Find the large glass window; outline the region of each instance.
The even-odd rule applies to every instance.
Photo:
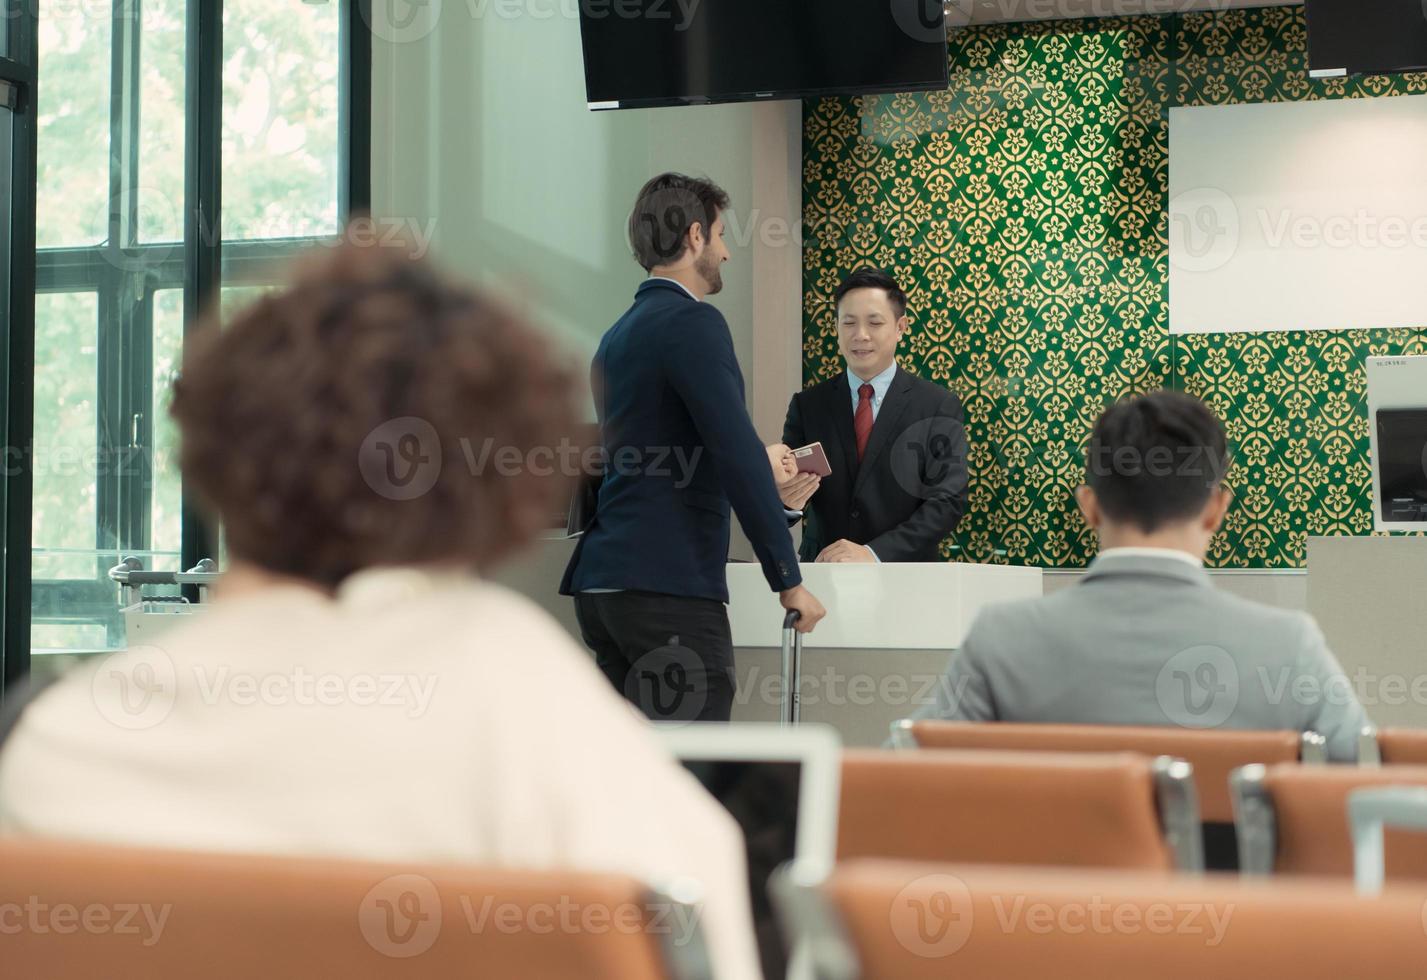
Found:
[[[177,375],[182,348],[183,326],[183,295],[180,289],[160,289],[154,293],[152,396],[150,409],[153,420],[153,482],[151,503],[151,532],[154,549],[164,554],[178,554],[181,546],[181,484],[177,464],[178,448],[177,429],[168,413],[173,381]]]
[[[95,292],[42,293],[36,297],[36,362],[47,369],[36,372],[33,473],[33,576],[39,580],[85,581],[93,575],[95,529],[98,525],[98,462],[95,451],[95,436],[98,426],[98,298]]]
[[[41,15],[39,26],[39,77],[44,87],[38,118],[39,133],[37,175],[37,247],[46,248],[61,246],[94,246],[104,241],[108,231],[110,114],[110,52],[113,46],[113,17],[103,4],[93,3],[53,5]]]
[[[223,233],[226,240],[266,240],[334,235],[338,229],[339,130],[338,123],[339,66],[336,58],[322,54],[339,50],[340,18],[337,4],[286,3],[269,0],[226,0],[224,9],[223,156]]]
[[[221,247],[222,312],[273,287],[285,259],[340,231],[346,139],[341,118],[351,0],[225,0],[222,8],[222,119],[190,119],[188,86],[194,59],[189,30],[199,0],[88,0],[81,4],[40,5],[39,72],[44,96],[38,121],[38,222],[35,399],[31,640],[35,654],[94,651],[124,646],[126,635],[109,569],[131,555],[151,569],[180,568],[185,496],[177,469],[177,435],[167,415],[170,388],[181,358],[189,264],[185,260],[186,179],[193,165],[193,125],[220,156],[222,242],[202,241],[204,248]]]

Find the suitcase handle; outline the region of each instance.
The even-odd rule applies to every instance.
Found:
[[[780,708],[780,725],[795,725],[800,723],[801,713],[801,698],[800,689],[802,658],[802,634],[795,629],[801,614],[796,610],[788,610],[784,616],[781,646],[781,660],[783,680],[782,701]]]

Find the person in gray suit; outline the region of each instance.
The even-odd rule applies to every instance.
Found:
[[[1357,734],[1368,719],[1351,685],[1311,616],[1260,605],[1214,589],[1202,562],[1231,502],[1231,493],[1221,483],[1230,463],[1223,428],[1198,398],[1162,390],[1116,404],[1098,419],[1087,452],[1087,483],[1076,491],[1085,522],[1099,534],[1100,552],[1078,585],[1044,598],[991,606],[982,611],[951,661],[933,702],[914,717],[972,721],[1076,723],[1315,731],[1326,737],[1330,759],[1355,760]]]

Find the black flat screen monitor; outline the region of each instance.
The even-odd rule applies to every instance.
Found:
[[[1427,11],[1422,0],[1306,0],[1305,8],[1308,30],[1310,73],[1320,77],[1384,74],[1427,70]]]
[[[949,80],[943,0],[579,0],[588,103],[594,110],[870,93],[946,89]]]
[[[1377,412],[1377,445],[1382,519],[1387,522],[1427,522],[1427,409],[1382,409]]]

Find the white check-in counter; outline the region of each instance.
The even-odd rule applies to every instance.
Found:
[[[801,692],[801,721],[832,723],[848,745],[878,745],[885,739],[891,722],[906,716],[930,698],[952,652],[957,649],[980,608],[992,603],[1042,596],[1042,571],[1037,568],[959,563],[802,564],[804,583],[828,609],[827,617],[804,640]],[[736,563],[728,565],[729,611],[739,681],[732,718],[736,721],[775,721],[779,719],[783,693],[781,654],[783,611],[757,564]]]

